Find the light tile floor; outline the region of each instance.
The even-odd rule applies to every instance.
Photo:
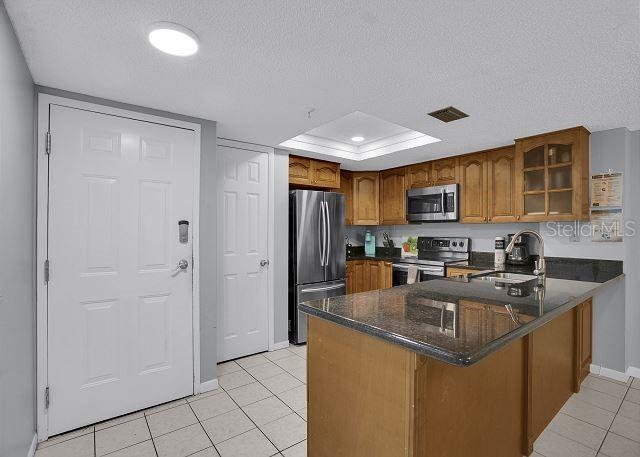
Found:
[[[306,457],[306,346],[291,346],[286,349],[252,356],[218,365],[220,389],[183,399],[54,437],[39,445],[36,457],[271,457]],[[625,384],[590,374],[583,384],[580,393],[573,396],[535,443],[533,457],[640,457],[640,379],[632,379]]]
[[[251,356],[218,365],[219,389],[199,395],[182,399],[51,438],[38,446],[36,457],[268,457],[306,457],[306,346],[291,346],[286,349]]]

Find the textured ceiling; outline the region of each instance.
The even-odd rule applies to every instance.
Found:
[[[640,128],[640,36],[638,0],[503,0],[487,1],[289,0],[194,0],[4,0],[34,77],[39,84],[219,121],[219,136],[275,146],[291,137],[357,110],[442,139],[437,143],[360,162],[342,161],[348,169],[377,169],[509,143],[513,138],[582,124],[593,131],[617,127]],[[145,33],[150,22],[174,21],[193,29],[202,40],[199,54],[181,59],[164,55],[147,45]],[[471,117],[445,125],[426,113],[450,105],[458,107]],[[310,119],[306,113],[315,108]]]

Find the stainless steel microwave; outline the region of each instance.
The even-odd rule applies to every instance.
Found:
[[[459,217],[459,198],[458,184],[451,184],[451,185],[427,187],[407,190],[406,195],[406,216],[408,222],[425,222],[448,221],[457,221]]]

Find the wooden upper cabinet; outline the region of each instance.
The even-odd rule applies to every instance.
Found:
[[[522,221],[573,220],[584,220],[589,218],[589,132],[583,127],[576,128],[543,134],[516,140],[516,175],[517,213]]]
[[[307,185],[311,185],[312,179],[311,159],[302,157],[293,156],[289,156],[289,184]]]
[[[432,163],[431,182],[433,186],[445,185],[458,183],[458,157],[452,157],[450,158],[442,159],[431,162]]]
[[[489,222],[497,223],[512,222],[517,221],[516,208],[515,159],[515,146],[511,146],[492,150],[487,152],[487,167],[488,183],[487,187],[488,195],[487,217]]]
[[[380,172],[380,225],[406,224],[406,188],[405,184],[406,176],[406,170],[404,167],[387,170]]]
[[[460,222],[467,223],[482,223],[487,221],[487,157],[486,153],[477,153],[463,156],[459,159],[460,187],[461,187],[459,200],[460,206]]]
[[[340,172],[340,187],[339,192],[344,194],[345,203],[344,207],[345,219],[345,225],[353,225],[353,185],[352,172],[344,170]]]
[[[425,162],[423,163],[415,164],[406,167],[406,188],[409,189],[414,188],[427,187],[431,185],[431,181],[432,167],[431,162]]]
[[[289,185],[305,187],[314,187],[326,189],[340,188],[340,167],[338,163],[329,162],[291,155],[289,157]]]
[[[379,172],[353,172],[353,225],[379,225]]]
[[[340,188],[340,166],[336,163],[312,160],[311,164],[312,174],[312,184],[319,187],[328,188]]]

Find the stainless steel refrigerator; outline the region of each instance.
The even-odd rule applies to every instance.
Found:
[[[298,304],[309,300],[322,299],[346,294],[345,276],[346,258],[346,247],[344,237],[344,195],[338,193],[306,190],[294,190],[290,192],[289,207],[289,340],[296,344],[306,342],[307,337],[306,316],[297,309]]]

